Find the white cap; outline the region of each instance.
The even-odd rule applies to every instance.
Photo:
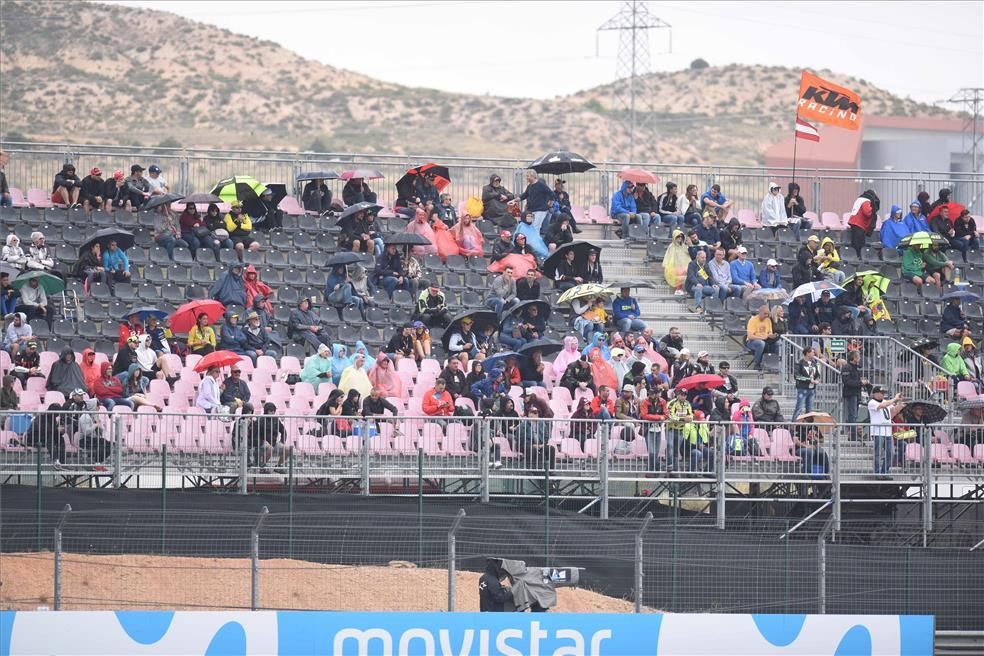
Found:
[[[778,266],[778,262],[774,259],[770,258],[767,262],[767,266]]]
[[[747,254],[748,252],[747,248],[743,246],[739,246],[737,250],[739,253],[743,253]]]

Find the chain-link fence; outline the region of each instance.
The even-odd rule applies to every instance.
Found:
[[[972,521],[933,535],[930,548],[921,546],[920,524],[869,520],[846,521],[835,531],[832,517],[794,525],[790,520],[745,519],[722,532],[707,517],[682,515],[604,521],[566,512],[550,517],[495,507],[473,517],[462,511],[439,514],[376,513],[367,511],[282,513],[204,512],[133,513],[118,509],[35,514],[8,509],[3,515],[0,603],[6,609],[96,610],[101,609],[294,609],[406,611],[477,610],[478,579],[488,557],[520,559],[532,567],[579,568],[580,588],[559,588],[556,610],[578,612],[669,612],[887,614],[931,614],[942,630],[984,630],[984,555],[972,549],[984,532],[984,524]]]

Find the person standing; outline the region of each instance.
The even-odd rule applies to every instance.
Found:
[[[905,408],[901,394],[897,394],[890,399],[885,399],[885,390],[880,386],[874,386],[871,391],[871,398],[868,403],[868,408],[870,420],[870,434],[874,441],[874,474],[879,475],[885,475],[889,473],[892,461],[892,434],[893,430],[892,423],[893,418]]]
[[[505,603],[513,601],[513,595],[510,587],[508,574],[500,568],[501,561],[491,558],[487,560],[485,573],[481,577],[479,583],[480,612],[505,612]]]
[[[670,465],[670,472],[678,469],[679,456],[687,426],[693,422],[693,409],[687,398],[687,390],[682,388],[675,388],[674,397],[667,405],[666,418],[667,457]]]
[[[527,187],[518,198],[526,203],[526,211],[533,213],[533,226],[542,235],[545,231],[544,221],[547,215],[549,207],[554,202],[554,193],[549,187],[539,176],[535,170],[529,169],[526,173]]]
[[[843,409],[842,422],[848,425],[848,433],[851,439],[857,439],[858,435],[857,427],[853,425],[857,422],[857,411],[860,403],[862,390],[869,382],[862,374],[860,351],[851,351],[847,357],[847,362],[841,367],[842,397]]]
[[[803,358],[798,361],[795,369],[794,376],[797,392],[796,401],[792,415],[792,421],[796,420],[802,410],[813,412],[813,401],[817,385],[820,381],[819,366],[813,347],[806,347],[803,351]]]
[[[852,208],[851,216],[848,222],[851,234],[851,245],[854,249],[858,258],[862,257],[861,252],[865,245],[866,238],[872,234],[877,222],[877,213],[880,208],[880,200],[874,191],[869,189],[863,192],[856,200]]]

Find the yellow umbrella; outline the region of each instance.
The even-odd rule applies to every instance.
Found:
[[[564,292],[557,301],[559,303],[569,303],[577,299],[592,297],[605,296],[612,297],[617,295],[617,291],[606,286],[594,283],[586,283],[574,287]]]

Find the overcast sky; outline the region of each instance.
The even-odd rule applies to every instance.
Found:
[[[614,79],[619,35],[610,31],[596,39],[597,28],[618,13],[624,2],[449,2],[380,0],[373,2],[158,0],[152,3],[122,0],[118,4],[162,10],[276,42],[308,58],[388,81],[455,92],[543,98],[564,95]],[[960,87],[984,87],[984,2],[649,2],[649,12],[672,26],[672,52],[667,29],[650,31],[653,70],[678,70],[700,56],[712,64],[744,63],[832,69],[866,79],[900,95],[931,103],[948,98]]]

